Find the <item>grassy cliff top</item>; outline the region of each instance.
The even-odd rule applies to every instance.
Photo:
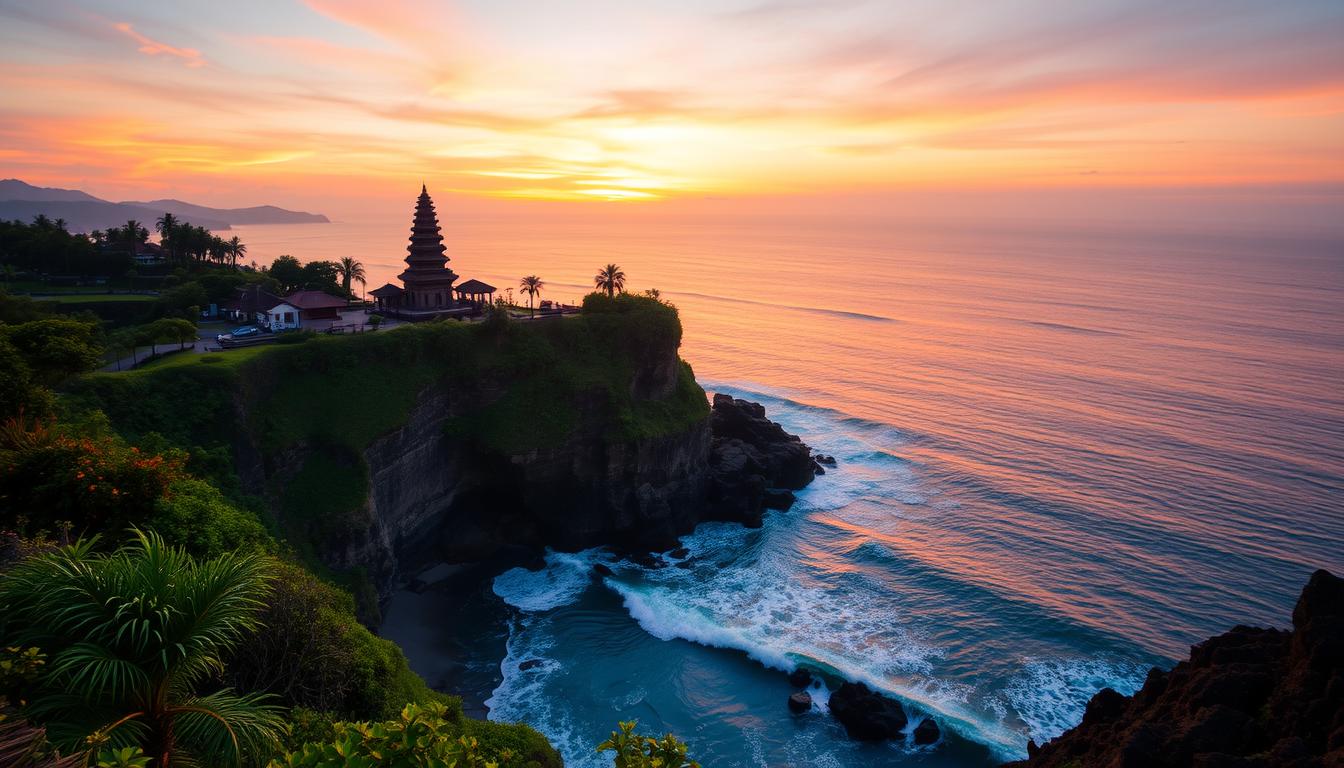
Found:
[[[612,416],[609,432],[614,440],[647,437],[683,429],[709,414],[703,393],[684,364],[674,394],[660,401],[639,401],[630,392],[635,371],[675,357],[682,331],[674,307],[644,296],[591,296],[580,316],[530,323],[492,322],[469,324],[445,321],[350,336],[321,336],[298,342],[201,355],[176,355],[134,372],[89,374],[73,384],[63,399],[70,410],[103,410],[118,431],[133,439],[155,432],[180,447],[231,445],[242,431],[264,450],[275,451],[303,441],[331,442],[359,453],[380,435],[404,424],[420,394],[433,385],[467,389],[488,382],[504,392],[483,409],[455,420],[454,427],[462,437],[505,452],[519,452],[560,442],[575,425],[575,399],[581,392],[606,391]]]

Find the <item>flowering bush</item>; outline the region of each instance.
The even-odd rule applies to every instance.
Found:
[[[13,525],[23,518],[37,529],[54,528],[61,520],[72,523],[77,532],[114,530],[150,515],[157,500],[166,495],[174,482],[186,476],[184,452],[149,455],[115,438],[72,437],[60,434],[44,423],[28,424],[13,419],[0,430],[0,521]]]

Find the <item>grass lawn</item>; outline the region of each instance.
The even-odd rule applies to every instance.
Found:
[[[235,368],[245,361],[253,358],[260,354],[276,349],[276,345],[260,345],[252,347],[246,347],[218,352],[200,354],[188,351],[156,360],[124,373],[131,375],[170,368],[193,366],[214,366],[226,368]],[[143,349],[141,354],[148,354]]]
[[[158,296],[137,294],[107,294],[89,293],[83,294],[69,293],[67,294],[31,296],[34,301],[43,302],[56,302],[65,304],[78,303],[135,302],[151,302],[158,298]]]

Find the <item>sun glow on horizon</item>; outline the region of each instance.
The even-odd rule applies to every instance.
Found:
[[[1272,7],[1246,0],[1199,0],[1165,12],[1112,0],[1063,7],[1041,0],[1011,9],[910,0],[897,4],[860,0],[650,2],[636,5],[600,0],[524,8],[514,2],[401,0],[372,7],[355,0],[247,0],[227,8],[192,2],[150,13],[128,0],[57,0],[37,6],[0,0],[2,174],[55,185],[156,189],[241,204],[259,189],[299,196],[356,195],[410,178],[433,177],[458,193],[486,198],[647,202],[700,197],[865,193],[926,188],[1098,188],[1344,184],[1344,8],[1305,0]]]

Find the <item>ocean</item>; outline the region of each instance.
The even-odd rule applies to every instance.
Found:
[[[491,720],[529,722],[553,740],[572,767],[610,765],[594,748],[620,720],[639,719],[642,731],[678,733],[704,766],[987,766],[1024,755],[1028,737],[1043,741],[1078,722],[1088,697],[1104,686],[1132,693],[1152,665],[1171,666],[1197,641],[1238,624],[1286,626],[1298,591],[1314,568],[1344,570],[1344,240],[1290,233],[1161,232],[1121,226],[961,225],[835,218],[680,221],[652,218],[618,226],[591,219],[525,221],[445,215],[443,223],[454,271],[504,288],[533,273],[548,283],[542,298],[574,302],[608,261],[622,265],[632,291],[656,288],[679,308],[686,332],[682,352],[707,390],[760,401],[775,420],[839,463],[758,530],[709,523],[686,538],[691,568],[645,569],[598,551],[548,554],[543,571],[505,570],[468,589],[398,595],[389,608],[384,633],[405,646],[417,671],[488,706]],[[933,748],[854,744],[825,712],[790,716],[786,672],[799,664],[870,684],[940,722],[946,737]],[[368,267],[371,289],[398,273],[411,217],[404,220],[236,228],[256,260],[288,252],[303,260],[354,255]],[[615,571],[602,579],[591,568],[601,560]],[[823,711],[828,691],[812,690]]]

